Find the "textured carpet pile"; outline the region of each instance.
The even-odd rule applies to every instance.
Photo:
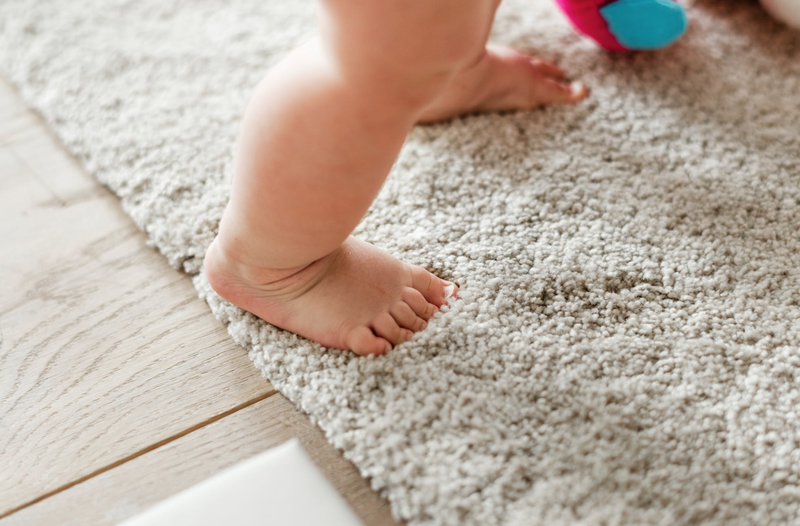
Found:
[[[93,175],[119,195],[124,207],[171,264],[193,275],[200,294],[274,385],[307,413],[391,502],[395,514],[415,524],[546,525],[735,525],[798,524],[800,515],[800,34],[778,26],[751,0],[688,1],[692,26],[679,44],[659,53],[611,56],[576,35],[549,1],[507,1],[499,14],[494,37],[555,61],[593,88],[592,98],[579,106],[503,115],[477,116],[415,129],[374,206],[357,230],[357,235],[461,285],[463,296],[411,341],[379,359],[363,359],[321,347],[268,325],[214,296],[202,275],[202,255],[213,237],[227,199],[238,123],[251,91],[266,69],[313,32],[314,4],[307,0],[1,0],[0,5],[0,68]]]

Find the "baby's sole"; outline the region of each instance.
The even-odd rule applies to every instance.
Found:
[[[610,32],[621,45],[630,50],[652,50],[664,48],[675,42],[687,29],[687,17],[684,8],[679,4],[671,0],[618,0],[599,9],[601,15],[606,22]]]

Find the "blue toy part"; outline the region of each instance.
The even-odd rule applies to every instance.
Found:
[[[679,4],[671,0],[620,0],[600,8],[600,13],[608,25],[609,30],[621,45],[631,50],[653,50],[663,48],[673,43],[685,32],[687,25],[687,17],[684,8]]]

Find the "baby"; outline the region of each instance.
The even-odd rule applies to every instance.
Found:
[[[418,266],[403,263],[382,250],[350,236],[381,188],[411,128],[417,123],[437,121],[472,112],[525,109],[553,103],[574,103],[588,96],[585,86],[568,82],[559,67],[506,47],[486,44],[499,0],[320,0],[319,38],[297,49],[269,71],[256,90],[243,119],[231,198],[221,222],[219,233],[206,254],[205,267],[209,283],[220,296],[272,324],[332,348],[349,349],[361,355],[381,354],[426,328],[428,321],[458,288]]]

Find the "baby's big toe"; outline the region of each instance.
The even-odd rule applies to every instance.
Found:
[[[458,289],[454,284],[445,281],[435,276],[421,267],[416,266],[412,266],[412,284],[413,288],[421,292],[426,301],[439,308],[446,303],[449,298],[456,295]]]
[[[534,100],[536,104],[542,105],[559,104],[569,104],[576,103],[584,99],[588,96],[589,92],[585,85],[579,82],[570,82],[549,78],[544,78],[533,84],[533,92],[531,96]]]

